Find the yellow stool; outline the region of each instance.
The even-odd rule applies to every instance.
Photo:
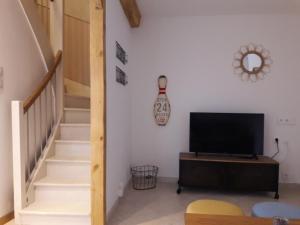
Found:
[[[219,215],[238,216],[243,216],[244,214],[243,210],[239,207],[233,204],[227,202],[214,200],[200,200],[192,202],[188,205],[186,213],[198,214],[213,215]]]

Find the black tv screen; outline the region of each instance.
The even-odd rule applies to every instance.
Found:
[[[238,154],[243,155],[263,155],[264,125],[264,114],[248,114],[226,113],[190,113],[190,152],[203,153],[213,153],[230,154],[234,155]]]

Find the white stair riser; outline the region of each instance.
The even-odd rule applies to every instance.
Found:
[[[78,97],[72,96],[68,96],[66,95],[64,100],[65,106],[65,107],[74,108],[90,108],[90,99],[88,98]]]
[[[61,128],[61,139],[64,140],[78,140],[89,141],[90,139],[90,126],[74,126],[66,125],[68,126],[62,125]]]
[[[90,164],[86,163],[64,163],[58,162],[60,163],[52,162],[47,162],[47,176],[56,178],[61,179],[77,179],[82,178],[88,181],[90,180],[90,171],[91,169]]]
[[[64,113],[64,122],[67,123],[90,123],[90,111],[71,110],[70,110],[65,110]]]
[[[61,158],[68,157],[82,157],[88,159],[90,159],[91,152],[91,148],[89,143],[71,143],[57,142],[55,145],[55,155],[58,157],[63,157]]]
[[[90,188],[88,187],[63,187],[43,186],[37,186],[39,187],[35,187],[35,201],[42,202],[56,202],[54,203],[61,202],[67,202],[65,201],[72,202],[77,202],[75,203],[82,202],[90,202]]]
[[[90,216],[75,216],[73,215],[71,216],[43,215],[29,214],[31,215],[26,214],[22,214],[21,217],[22,224],[27,225],[91,225],[91,221]]]

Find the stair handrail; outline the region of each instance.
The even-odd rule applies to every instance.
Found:
[[[33,105],[36,100],[47,86],[50,81],[51,81],[55,74],[56,70],[60,63],[62,58],[62,52],[63,51],[59,50],[56,55],[54,64],[50,69],[40,84],[33,92],[24,102],[23,104],[24,114],[28,112],[29,108]]]
[[[60,49],[55,56],[54,63],[45,76],[29,97],[24,101],[15,100],[11,104],[12,114],[13,168],[14,190],[14,200],[15,222],[17,225],[22,224],[20,220],[19,212],[31,203],[34,197],[31,194],[31,188],[33,183],[38,176],[38,172],[47,154],[50,144],[55,136],[57,128],[58,127],[62,117],[63,105],[63,95],[62,52]]]

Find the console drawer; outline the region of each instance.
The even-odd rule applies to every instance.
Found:
[[[278,166],[274,165],[250,164],[240,164],[237,163],[233,164],[227,164],[224,169],[226,175],[225,184],[226,189],[235,190],[251,190],[255,189],[257,191],[268,191],[272,190],[276,192],[278,183],[278,173],[279,169]]]
[[[205,188],[222,186],[224,185],[224,167],[220,164],[212,164],[208,162],[202,162],[200,163],[196,161],[181,161],[180,164],[180,184],[186,186],[200,186]]]

